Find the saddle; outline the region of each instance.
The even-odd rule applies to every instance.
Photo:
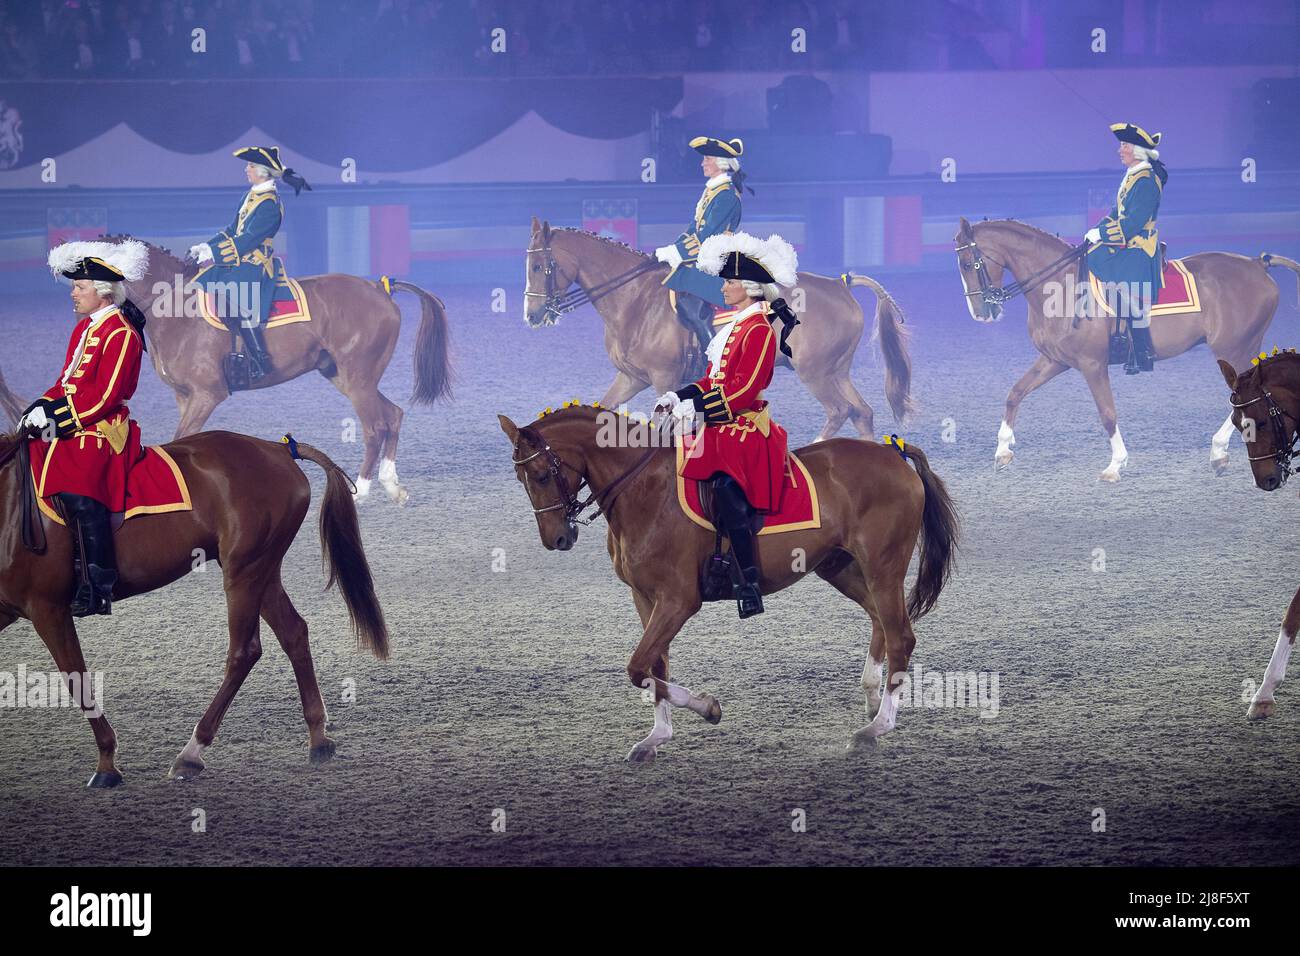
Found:
[[[1113,316],[1103,315],[1114,320],[1110,324],[1108,364],[1113,365],[1128,363],[1132,355],[1134,346],[1128,315],[1117,314]],[[1078,282],[1081,287],[1091,289],[1091,273],[1087,263],[1087,256],[1080,257]],[[1161,240],[1158,252],[1162,275],[1168,271],[1167,243]],[[1093,308],[1089,310],[1088,317],[1091,321],[1093,310],[1105,311],[1094,299]],[[1151,303],[1147,307],[1150,311],[1156,303]],[[1077,328],[1077,315],[1073,323]]]

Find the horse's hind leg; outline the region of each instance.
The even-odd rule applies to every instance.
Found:
[[[68,684],[72,699],[89,721],[99,752],[97,768],[87,787],[98,789],[117,787],[122,781],[122,777],[115,765],[117,740],[114,730],[100,709],[100,703],[94,696],[94,682],[87,668],[71,614],[66,606],[52,605],[32,613],[32,622],[53,657],[55,665]]]
[[[248,674],[262,654],[258,621],[265,581],[266,568],[246,569],[241,573],[232,573],[232,560],[223,557],[223,565],[226,569],[226,588],[229,632],[229,643],[225,675],[216,695],[198,723],[191,738],[174,761],[168,775],[172,779],[182,779],[195,776],[205,768],[202,753],[212,743],[227,710]]]
[[[381,393],[377,393],[381,406],[383,418],[383,427],[378,475],[381,484],[391,499],[400,505],[408,504],[409,492],[398,480],[396,465],[396,453],[404,411]]]
[[[309,733],[310,756],[313,763],[326,762],[334,756],[335,744],[326,734],[328,715],[317,681],[309,641],[308,626],[291,602],[278,575],[268,587],[262,599],[261,615],[274,632],[278,641],[290,660],[295,676]]]
[[[353,387],[344,382],[340,376],[336,376],[332,381],[350,401],[360,421],[364,446],[362,464],[355,484],[357,498],[367,497],[376,474],[382,448],[388,430],[383,407],[387,400],[382,397],[374,383]]]
[[[1272,715],[1274,710],[1274,691],[1284,680],[1289,657],[1300,626],[1300,590],[1297,590],[1290,604],[1279,633],[1277,641],[1260,687],[1253,699],[1248,710],[1247,717],[1252,720],[1264,719]]]
[[[817,573],[840,592],[863,608],[870,617],[872,625],[868,653],[860,682],[866,695],[866,708],[868,717],[872,717],[878,712],[881,702],[881,688],[885,658],[885,632],[861,569],[855,561],[851,560],[828,573],[820,569]]]

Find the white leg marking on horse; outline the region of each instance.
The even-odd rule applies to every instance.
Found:
[[[378,478],[385,491],[391,499],[399,504],[406,504],[409,496],[405,488],[401,485],[397,475],[396,465],[394,459],[381,459],[378,474]]]
[[[1111,482],[1117,482],[1120,478],[1120,469],[1125,466],[1128,460],[1128,454],[1118,426],[1110,439],[1112,453],[1110,463],[1100,476],[1101,480]]]
[[[879,709],[867,727],[856,732],[853,739],[850,743],[850,749],[861,744],[869,743],[893,730],[895,726],[899,699],[903,691],[903,687],[899,686],[890,691],[882,700]]]
[[[189,742],[184,746],[177,760],[181,760],[193,763],[202,763],[202,753],[206,748],[198,742],[196,737],[197,727]]]
[[[667,699],[675,706],[689,709],[703,717],[707,717],[714,703],[713,698],[707,695],[696,695],[680,685],[665,682]]]
[[[627,759],[633,762],[649,762],[657,756],[657,748],[671,739],[673,733],[671,715],[672,704],[667,698],[657,702],[654,709],[655,716],[654,725],[650,733],[634,746]]]
[[[998,432],[998,442],[995,454],[995,465],[1004,466],[1010,463],[1014,456],[1011,446],[1015,444],[1015,437],[1012,429],[1004,419],[1000,425]]]
[[[874,716],[878,711],[881,704],[881,688],[883,676],[883,661],[878,661],[871,657],[869,653],[862,675],[861,682],[866,694],[866,704],[868,716]]]
[[[371,490],[372,479],[362,477],[358,477],[355,482],[356,490],[355,497],[359,499],[367,497]]]
[[[1231,437],[1236,430],[1233,424],[1232,418],[1230,414],[1223,424],[1215,434],[1212,439],[1210,455],[1211,464],[1220,472],[1228,462],[1228,449]]]
[[[1266,670],[1261,686],[1252,700],[1247,715],[1249,719],[1262,719],[1272,715],[1273,710],[1274,690],[1284,681],[1288,662],[1295,636],[1288,636],[1284,629],[1280,629],[1278,639]]]

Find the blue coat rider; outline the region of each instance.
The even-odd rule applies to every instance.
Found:
[[[743,142],[739,139],[724,141],[700,135],[690,141],[689,146],[702,155],[701,169],[707,181],[692,218],[685,230],[673,244],[656,249],[656,258],[670,266],[672,270],[663,285],[677,292],[677,312],[679,319],[698,339],[702,354],[713,336],[712,323],[715,307],[724,305],[721,279],[697,271],[696,262],[701,244],[711,236],[736,232],[741,222],[741,191],[744,179],[739,160],[743,152]]]
[[[1149,310],[1163,284],[1157,218],[1162,193],[1168,174],[1156,148],[1162,137],[1128,123],[1117,123],[1110,128],[1120,143],[1119,158],[1127,168],[1119,188],[1115,205],[1109,215],[1085,234],[1085,241],[1091,244],[1087,258],[1089,268],[1106,286],[1118,314],[1129,317],[1133,345],[1125,371],[1129,374],[1152,370],[1155,356],[1151,340]]]
[[[276,270],[273,240],[283,221],[283,207],[277,193],[277,179],[282,179],[294,188],[296,194],[310,185],[280,160],[278,147],[246,147],[235,152],[233,156],[246,162],[245,172],[250,188],[230,224],[207,242],[193,246],[189,254],[201,265],[195,280],[214,293],[218,314],[233,334],[242,334],[251,361],[249,380],[255,381],[270,373],[272,369],[263,334],[275,294]]]

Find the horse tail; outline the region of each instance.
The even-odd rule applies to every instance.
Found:
[[[5,382],[2,371],[0,374],[0,406],[15,424],[21,415],[24,407],[20,399],[10,391]]]
[[[374,590],[372,574],[364,552],[351,482],[341,469],[325,454],[312,446],[290,440],[289,444],[296,457],[314,462],[326,472],[327,485],[320,511],[320,534],[322,546],[322,561],[327,574],[326,590],[338,581],[359,648],[369,651],[381,660],[389,657],[389,641],[385,619]]]
[[[907,600],[908,613],[911,620],[916,621],[933,609],[952,571],[960,532],[960,522],[955,505],[941,478],[933,472],[924,453],[913,445],[907,444],[901,448],[904,457],[912,461],[923,486],[925,496],[922,517],[922,535],[917,579]]]
[[[390,295],[396,290],[411,292],[419,298],[421,305],[421,320],[417,335],[414,358],[415,386],[411,401],[414,405],[431,404],[438,399],[450,397],[452,383],[449,356],[449,330],[445,306],[440,299],[418,286],[408,282],[392,280],[386,276],[381,279],[381,285]]]
[[[1300,297],[1300,263],[1289,258],[1268,253],[1264,253],[1258,258],[1266,270],[1275,266],[1282,266],[1296,273],[1297,275],[1297,293]]]
[[[877,297],[875,338],[879,339],[885,363],[885,392],[895,420],[900,424],[904,424],[917,407],[910,393],[912,370],[908,344],[909,334],[905,326],[905,319],[902,309],[882,285],[870,277],[845,273],[841,278],[846,287],[864,286],[870,288]]]

